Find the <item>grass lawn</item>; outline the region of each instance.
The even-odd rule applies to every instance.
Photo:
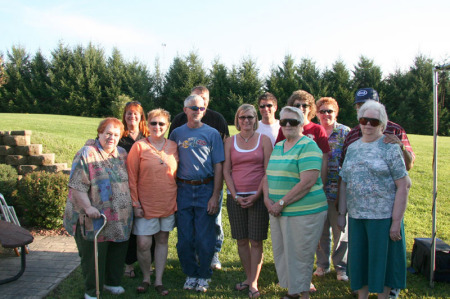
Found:
[[[0,114],[0,131],[9,130],[33,130],[32,143],[43,143],[44,153],[55,153],[57,162],[66,162],[70,165],[74,154],[84,144],[85,140],[96,136],[96,128],[100,119],[68,116],[27,114]],[[237,253],[235,242],[231,237],[226,207],[223,211],[223,223],[225,234],[225,239],[220,258],[224,269],[214,272],[210,289],[205,295],[181,290],[186,276],[181,271],[176,252],[176,230],[170,234],[168,263],[164,277],[164,284],[170,291],[168,298],[247,298],[247,292],[238,292],[233,289],[235,284],[245,278]],[[407,239],[407,256],[409,265],[414,238],[431,236],[432,218],[432,155],[433,151],[432,136],[408,135],[416,156],[416,162],[410,173],[413,184],[410,194],[408,207],[405,216],[405,224]],[[450,225],[448,221],[450,215],[449,187],[447,183],[450,179],[450,137],[439,137],[438,142],[438,192],[437,215],[437,237],[448,243],[450,242]],[[436,283],[434,289],[428,288],[428,282],[423,275],[413,275],[408,273],[407,288],[401,292],[401,298],[450,298],[450,284]],[[276,286],[277,278],[274,268],[270,237],[264,244],[264,263],[259,282],[261,294],[265,298],[280,298],[286,291]],[[353,298],[348,283],[336,281],[334,271],[323,278],[312,278],[318,291],[310,296],[317,298]],[[79,267],[75,272],[64,281],[48,298],[79,298],[83,296],[83,283]],[[124,278],[123,285],[127,292],[119,297],[106,294],[103,298],[137,298],[135,290],[142,276],[136,263],[137,279]],[[153,297],[158,295],[151,287],[148,295],[139,295],[143,298],[149,295]],[[234,126],[229,126],[232,134],[236,133]]]

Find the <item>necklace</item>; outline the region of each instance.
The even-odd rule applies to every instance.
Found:
[[[242,133],[239,133],[240,137],[246,142],[244,143],[248,143],[249,140],[254,136],[255,132],[255,130],[252,135],[250,137],[246,138],[245,138],[240,134]]]
[[[153,144],[149,136],[148,138],[147,138],[153,148],[153,152],[158,156],[159,156],[159,160],[160,164],[164,164],[164,155],[163,157],[164,150],[166,143],[166,139],[164,138],[163,142],[159,144]],[[159,149],[158,151],[158,147],[161,147],[160,151]]]

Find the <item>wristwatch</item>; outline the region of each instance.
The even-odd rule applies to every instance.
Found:
[[[283,201],[285,200],[279,200],[278,202],[280,206],[284,207],[285,202]]]

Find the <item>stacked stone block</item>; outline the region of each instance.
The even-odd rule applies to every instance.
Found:
[[[24,130],[22,131],[0,131],[0,163],[10,165],[16,168],[19,175],[24,175],[31,172],[38,171],[44,171],[56,173],[62,171],[66,173],[71,172],[67,167],[67,163],[55,163],[55,153],[45,154],[42,153],[42,144],[31,144],[30,138],[32,133],[30,130]]]

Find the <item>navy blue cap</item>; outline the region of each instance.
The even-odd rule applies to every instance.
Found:
[[[368,100],[373,100],[379,102],[380,102],[380,100],[377,91],[372,88],[364,88],[360,89],[356,92],[355,97],[354,104],[361,103],[363,103]]]

